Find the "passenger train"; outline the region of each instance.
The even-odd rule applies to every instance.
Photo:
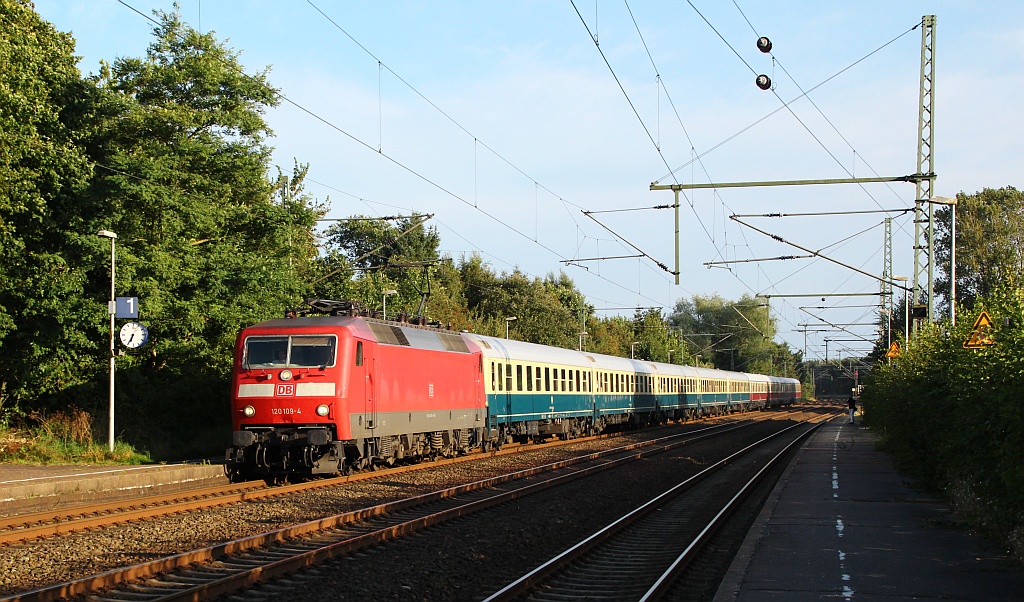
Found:
[[[226,468],[232,481],[260,479],[273,483],[390,464],[405,459],[431,458],[548,437],[570,438],[624,428],[790,404],[801,398],[799,380],[614,357],[370,317],[352,302],[310,301],[313,311],[290,311],[285,318],[272,319],[242,330],[236,341],[231,398],[233,445],[226,451]]]

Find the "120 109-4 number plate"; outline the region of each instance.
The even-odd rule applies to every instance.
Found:
[[[292,415],[301,414],[301,408],[271,408],[272,415]]]

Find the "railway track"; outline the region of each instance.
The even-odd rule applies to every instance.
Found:
[[[270,487],[258,481],[199,488],[177,493],[130,498],[76,506],[58,510],[48,510],[0,517],[0,546],[114,526],[131,522],[239,503],[277,497],[364,480],[431,468],[478,459],[479,453],[426,463],[357,473],[350,475],[316,480],[288,485]],[[487,452],[490,456],[517,453],[526,448],[517,444],[498,451]],[[570,441],[553,441],[544,445],[554,447],[587,440],[577,439]],[[529,449],[541,449],[540,445]]]
[[[210,599],[341,556],[380,542],[394,539],[519,498],[631,462],[651,457],[690,443],[754,425],[755,421],[741,420],[707,426],[696,432],[669,436],[584,455],[573,459],[478,481],[466,485],[326,518],[137,565],[20,594],[2,600],[34,602],[89,595],[92,600],[117,599],[154,600],[201,600]]]
[[[706,544],[751,491],[778,467],[787,454],[825,421],[815,420],[789,426],[722,459],[616,520],[487,597],[484,602],[505,602],[510,600],[559,601],[578,599],[657,600],[676,585],[677,579],[702,551]],[[695,599],[693,592],[681,595],[677,593],[671,599]]]
[[[0,517],[0,547],[41,539],[188,512],[282,496],[374,478],[380,478],[417,470],[422,470],[479,459],[479,453],[438,461],[358,473],[341,477],[322,479],[289,485],[269,487],[260,482],[253,482],[200,488],[184,492],[109,501],[57,510],[50,510]],[[564,441],[552,441],[539,445],[521,446],[517,444],[506,446],[502,450],[486,452],[489,456],[507,455],[532,450],[556,447],[616,436],[603,435]]]

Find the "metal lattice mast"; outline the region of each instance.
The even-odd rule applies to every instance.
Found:
[[[921,177],[916,184],[913,303],[926,306],[928,321],[933,318],[934,235],[933,206],[929,201],[932,197],[935,177],[933,160],[934,70],[935,26],[937,18],[933,15],[924,15],[922,19],[922,47],[920,76],[917,173]]]

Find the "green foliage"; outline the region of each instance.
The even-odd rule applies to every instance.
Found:
[[[0,351],[0,414],[18,410],[31,395],[51,393],[81,382],[83,363],[81,356],[90,347],[82,315],[91,304],[82,294],[87,278],[83,258],[91,258],[91,241],[81,232],[79,215],[68,212],[90,175],[88,160],[79,144],[81,122],[88,110],[81,105],[91,95],[75,64],[73,39],[40,19],[26,0],[0,2],[0,131]]]
[[[974,311],[961,314],[956,328],[948,329],[948,323],[923,328],[911,340],[898,359],[877,366],[868,378],[862,400],[866,415],[900,465],[929,487],[949,493],[953,502],[968,510],[978,507],[978,499],[985,510],[974,517],[979,527],[1011,541],[1010,532],[1024,528],[1024,464],[1018,459],[1024,446],[1024,317],[1024,297],[1019,289],[1008,287],[998,289],[984,304],[979,298]],[[986,309],[995,322],[993,347],[976,350],[963,348],[980,309]],[[1024,557],[1024,550],[1017,549],[1018,556]]]
[[[976,300],[988,298],[1001,286],[1020,286],[1024,279],[1024,193],[1011,186],[998,189],[986,188],[975,194],[957,194],[956,270],[958,303],[969,309],[974,307]],[[935,293],[948,309],[950,288],[950,240],[952,232],[952,208],[943,205],[935,211],[936,233],[936,264],[943,274],[935,279]]]
[[[792,356],[787,347],[773,342],[777,327],[767,308],[748,295],[735,302],[728,301],[716,295],[711,297],[696,295],[692,300],[680,299],[668,321],[672,326],[680,329],[687,342],[687,353],[720,369],[767,374],[783,374],[784,370],[794,369],[798,362]]]
[[[318,251],[314,225],[326,210],[302,191],[307,166],[296,165],[290,177],[268,178],[270,152],[264,111],[279,101],[265,74],[246,75],[233,51],[184,25],[176,14],[158,14],[155,39],[144,58],[121,58],[85,80],[76,69],[72,39],[40,20],[27,2],[0,3],[0,55],[6,68],[0,71],[0,218],[0,417],[4,422],[34,410],[57,410],[75,405],[94,415],[106,415],[106,371],[109,357],[107,300],[110,294],[110,241],[94,234],[100,229],[116,231],[116,295],[140,298],[140,318],[150,329],[151,343],[117,360],[116,434],[134,444],[176,455],[214,453],[227,439],[227,383],[234,339],[241,327],[277,314],[307,296]],[[216,448],[203,444],[219,438]]]

